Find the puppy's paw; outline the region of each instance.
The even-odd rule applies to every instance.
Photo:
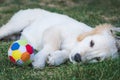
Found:
[[[53,53],[48,55],[47,63],[50,65],[58,66],[59,65],[63,62],[62,60],[61,51],[56,51]]]
[[[45,66],[45,59],[41,58],[43,57],[35,56],[33,61],[32,64],[33,68],[38,69],[43,69]]]
[[[44,69],[45,65],[44,63],[41,63],[37,61],[33,61],[32,64],[33,68],[36,69]]]
[[[55,65],[55,60],[53,55],[49,54],[46,62],[50,65]]]

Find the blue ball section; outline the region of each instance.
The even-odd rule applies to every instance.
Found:
[[[17,43],[13,43],[11,47],[11,50],[15,50],[19,49],[20,45]]]

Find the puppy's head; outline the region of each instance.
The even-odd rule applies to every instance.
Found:
[[[69,57],[71,62],[75,63],[76,62],[98,62],[103,60],[107,58],[113,58],[117,56],[117,48],[115,42],[116,44],[115,38],[114,38],[112,29],[113,29],[112,25],[108,24],[102,24],[104,25],[100,25],[96,27],[96,28],[89,32],[79,35],[77,39],[77,42],[74,48],[71,52],[71,53]]]

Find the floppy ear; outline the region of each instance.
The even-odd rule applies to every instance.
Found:
[[[120,32],[120,28],[118,27],[114,27],[113,26],[112,31],[119,32]]]
[[[115,38],[120,39],[120,36],[118,36],[118,34],[115,33],[119,33],[119,35],[120,35],[120,28],[118,27],[113,27],[110,29]]]
[[[116,41],[116,47],[118,48],[118,52],[120,52],[120,36],[117,35],[116,32],[120,32],[120,28],[118,27],[113,27],[112,30],[114,32],[114,36]]]
[[[82,41],[85,37],[95,34],[95,33],[92,29],[92,31],[81,34],[77,37],[77,41]]]
[[[119,53],[120,51],[120,39],[116,38],[115,37],[116,41],[116,46],[118,50]]]
[[[104,23],[106,24],[101,24],[95,27],[92,31],[81,34],[78,36],[77,41],[80,41],[84,39],[85,37],[97,34],[100,34],[105,31],[108,32],[110,32],[110,30],[112,27],[112,25],[110,24],[108,24]]]

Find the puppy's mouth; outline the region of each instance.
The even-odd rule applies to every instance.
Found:
[[[93,55],[87,55],[81,56],[80,53],[74,53],[76,54],[71,54],[69,57],[70,61],[74,64],[75,63],[82,63],[80,62],[84,63],[88,63],[99,62],[101,61],[101,57],[96,56],[98,57],[93,56],[95,57],[90,57]]]

